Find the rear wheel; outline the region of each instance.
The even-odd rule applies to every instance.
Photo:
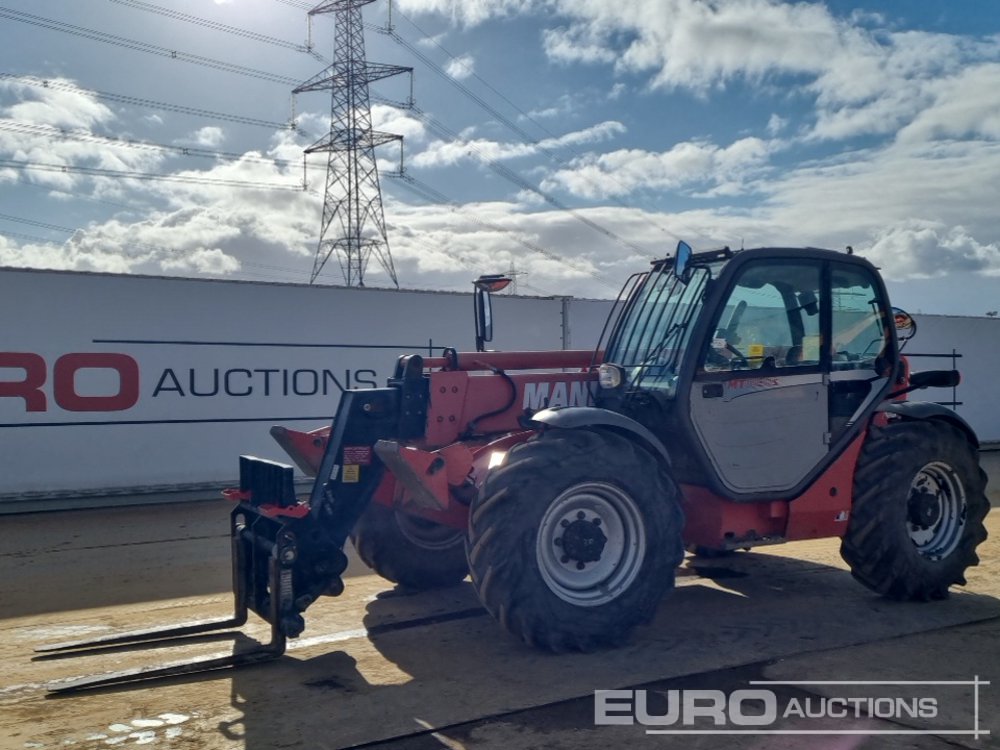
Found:
[[[978,464],[976,450],[958,429],[943,421],[897,421],[883,428],[873,428],[858,460],[854,486],[854,503],[847,531],[842,541],[841,554],[851,567],[854,577],[871,589],[891,599],[906,600],[944,599],[951,584],[965,584],[964,571],[979,562],[975,549],[988,536],[983,521],[990,506],[985,495],[986,476]]]
[[[466,577],[468,570],[464,549],[465,532],[372,503],[361,517],[350,535],[361,560],[387,580],[415,589],[441,588],[457,584]]]
[[[684,557],[681,536],[682,521],[676,485],[647,450],[622,436],[602,431],[553,429],[510,450],[506,464],[491,473],[472,508],[467,549],[473,583],[485,607],[505,628],[529,644],[555,651],[588,650],[621,643],[635,626],[651,619],[663,595],[674,586],[675,569]]]

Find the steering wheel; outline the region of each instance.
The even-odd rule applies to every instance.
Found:
[[[748,368],[750,367],[748,360],[728,339],[727,332],[725,329],[719,329],[715,338],[725,340],[725,346],[716,348],[715,346],[709,347],[707,354],[706,361],[714,365],[722,367],[729,367],[735,370],[737,365]],[[732,354],[732,358],[726,357],[721,354],[719,350],[725,350]]]
[[[737,364],[748,369],[750,368],[750,364],[746,356],[741,352],[732,344],[727,341],[725,348],[736,357],[729,362],[733,369],[736,369]]]

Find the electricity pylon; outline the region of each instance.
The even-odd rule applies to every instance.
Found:
[[[370,62],[365,59],[365,43],[361,8],[375,0],[326,0],[309,11],[310,16],[335,13],[335,55],[330,66],[295,89],[294,93],[325,90],[332,90],[330,128],[328,134],[305,150],[306,154],[328,152],[326,182],[320,235],[310,280],[312,284],[335,251],[348,286],[363,286],[366,267],[373,254],[398,289],[398,283],[388,244],[379,179],[374,149],[393,141],[402,142],[402,135],[373,131],[368,87],[371,82],[408,72],[412,73],[412,68]]]

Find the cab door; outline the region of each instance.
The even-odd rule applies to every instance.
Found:
[[[826,304],[822,306],[824,269],[822,261],[809,259],[769,259],[748,262],[741,268],[713,324],[714,331],[702,353],[690,393],[690,418],[698,441],[724,487],[733,495],[779,494],[795,487],[826,457],[830,446],[828,356],[823,355],[821,343]]]

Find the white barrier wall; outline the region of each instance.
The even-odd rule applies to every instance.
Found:
[[[383,385],[401,353],[439,354],[445,345],[468,351],[474,347],[471,295],[5,269],[0,270],[0,511],[41,498],[110,492],[138,492],[234,481],[239,453],[285,459],[267,432],[272,423],[310,429],[329,422],[342,389]],[[907,352],[947,353],[956,348],[964,378],[958,390],[959,411],[985,440],[1000,440],[1000,401],[991,390],[1000,365],[1000,320],[918,316],[919,329]],[[536,350],[595,347],[611,302],[599,300],[543,299],[499,296],[495,300],[496,338],[490,348]],[[915,369],[948,369],[950,360],[916,358]],[[950,390],[919,395],[927,400],[952,401]]]
[[[913,371],[949,369],[953,367],[951,358],[913,356],[913,354],[950,354],[953,350],[962,356],[955,360],[954,367],[962,373],[962,380],[953,398],[951,389],[929,389],[915,393],[911,398],[922,400],[943,402],[958,401],[959,405],[954,408],[974,429],[982,442],[1000,442],[1000,397],[997,393],[998,374],[1000,370],[1000,320],[992,318],[920,315],[914,316],[918,325],[916,336],[904,347],[904,353],[910,356]]]
[[[267,433],[270,424],[286,424],[307,430],[330,421],[342,389],[383,385],[400,353],[440,354],[443,347],[474,348],[471,295],[376,290],[0,269],[0,457],[0,502],[15,502],[28,493],[52,494],[233,480],[240,452],[278,458],[284,455]],[[561,349],[560,300],[497,298],[497,348]]]

